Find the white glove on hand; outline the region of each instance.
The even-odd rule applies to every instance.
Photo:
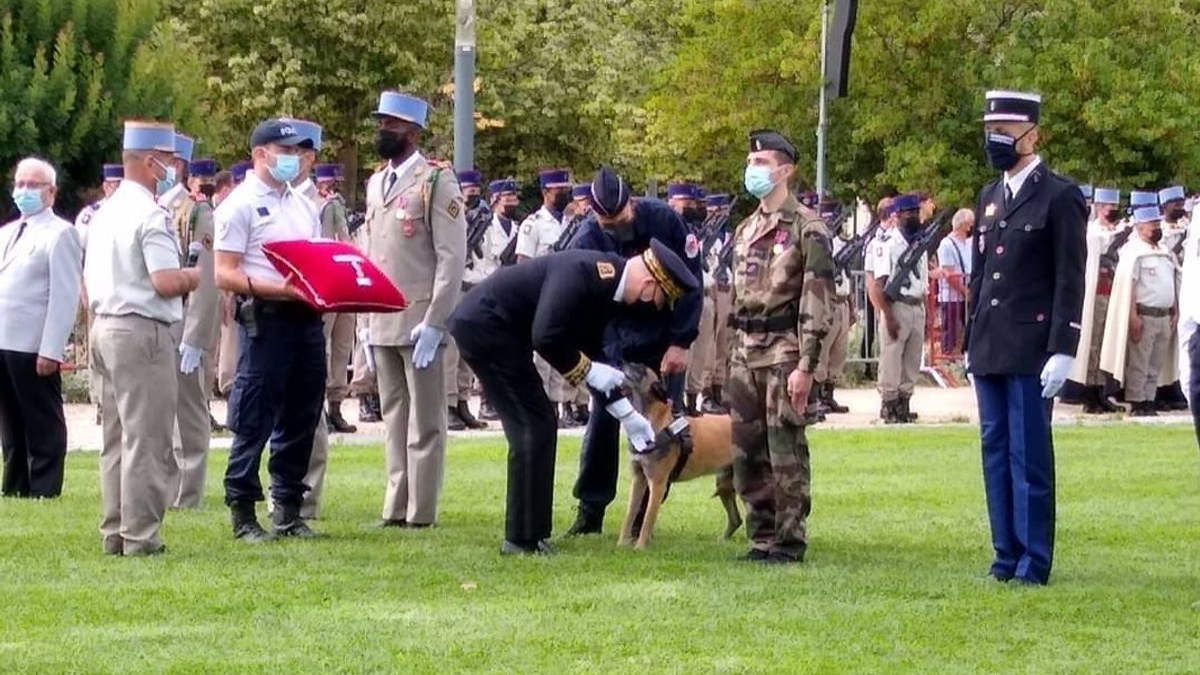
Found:
[[[644,454],[655,449],[656,434],[648,419],[634,410],[627,399],[623,398],[606,406],[606,410],[620,421],[622,427],[628,436],[634,452],[638,454]]]
[[[410,338],[414,343],[414,352],[413,357],[414,367],[419,370],[424,369],[432,363],[444,334],[444,330],[429,326],[422,322],[410,333]]]
[[[179,353],[181,357],[180,364],[180,373],[187,375],[191,375],[200,367],[203,350],[181,343],[179,347]]]
[[[1040,381],[1043,386],[1042,397],[1047,399],[1055,397],[1064,384],[1073,366],[1074,357],[1063,354],[1053,354],[1046,363],[1040,377]]]
[[[357,336],[360,348],[364,350],[364,362],[368,371],[373,373],[377,370],[370,342],[370,329],[365,327],[357,331]]]
[[[592,362],[584,378],[587,385],[607,395],[614,389],[623,384],[625,378],[621,370],[602,363]]]

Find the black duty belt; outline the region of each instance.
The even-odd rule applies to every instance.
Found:
[[[799,318],[798,311],[792,310],[786,312],[765,316],[750,316],[738,314],[731,315],[729,319],[729,325],[738,330],[749,333],[768,333],[795,330]]]
[[[311,319],[320,317],[319,313],[310,306],[302,302],[294,301],[265,300],[256,297],[255,302],[261,315],[268,316],[278,316],[299,319]]]
[[[925,301],[921,298],[918,298],[906,296],[902,296],[896,301],[902,304],[905,304],[915,306],[923,305]]]
[[[1146,306],[1141,304],[1137,304],[1137,313],[1140,315],[1152,317],[1167,317],[1171,315],[1171,308],[1158,308]]]

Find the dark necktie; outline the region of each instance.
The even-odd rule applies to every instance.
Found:
[[[10,241],[6,247],[4,254],[4,259],[6,259],[13,248],[23,234],[27,225],[27,221],[21,221],[18,228],[15,236]]]
[[[398,178],[397,173],[394,169],[390,169],[387,177],[385,191],[385,195],[389,194],[394,186]]]
[[[1013,200],[1014,195],[1010,186],[1007,182],[1005,185],[1005,205],[1006,209],[1010,206]]]

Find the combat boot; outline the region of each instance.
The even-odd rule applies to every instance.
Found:
[[[458,416],[463,422],[467,428],[475,430],[488,428],[487,423],[479,421],[471,412],[467,401],[459,400],[457,407]]]
[[[582,502],[578,505],[576,520],[566,534],[567,537],[573,537],[594,534],[601,534],[604,520],[604,508],[593,506]]]
[[[698,395],[693,393],[685,394],[685,403],[684,414],[689,417],[699,417],[701,414],[697,408]]]
[[[1123,406],[1112,402],[1104,392],[1103,386],[1097,386],[1098,405],[1101,413],[1125,413],[1127,409]]]
[[[381,409],[381,405],[378,394],[361,394],[359,397],[360,410],[359,415],[359,421],[363,423],[376,423],[382,421]]]
[[[911,396],[902,396],[898,400],[898,413],[904,423],[913,423],[917,421],[920,415],[911,411]]]
[[[499,417],[487,399],[483,398],[481,401],[481,407],[479,417],[480,419],[490,421],[498,421]]]
[[[464,421],[460,418],[457,406],[448,406],[447,429],[451,431],[464,431],[467,427]]]
[[[316,538],[321,535],[311,529],[300,515],[300,504],[283,504],[276,502],[273,515],[274,533],[276,537],[290,537],[306,539]]]
[[[886,401],[882,403],[880,416],[886,425],[906,423],[906,419],[902,417],[899,407],[899,399],[891,401]]]
[[[729,410],[722,400],[722,385],[712,385],[709,390],[710,394],[705,396],[704,402],[701,408],[702,412],[707,414],[722,415],[728,414]]]
[[[1082,396],[1084,414],[1103,414],[1105,411],[1101,404],[1102,392],[1099,386],[1086,386]]]
[[[821,401],[816,383],[814,383],[809,392],[806,416],[819,422],[824,422],[829,410]]]
[[[341,409],[341,403],[330,401],[327,405],[327,424],[329,432],[334,433],[356,433],[357,427],[347,422],[343,416]]]
[[[834,386],[832,381],[826,381],[823,385],[821,392],[821,399],[824,405],[828,408],[831,413],[840,414],[844,414],[849,412],[849,408],[837,402],[834,398]]]
[[[266,532],[257,521],[254,502],[242,501],[230,504],[232,528],[235,539],[252,544],[262,543],[272,539],[271,535]]]

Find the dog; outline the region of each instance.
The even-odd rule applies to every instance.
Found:
[[[716,492],[726,512],[727,524],[723,537],[729,539],[743,523],[737,504],[732,475],[733,449],[730,417],[726,415],[704,415],[700,417],[688,418],[693,447],[679,475],[671,479],[682,452],[680,441],[676,440],[643,454],[631,453],[632,482],[627,513],[622,527],[618,545],[625,546],[632,544],[636,550],[643,550],[649,544],[658,515],[670,483],[687,481],[700,476],[716,475]],[[638,364],[627,364],[623,369],[630,401],[634,408],[648,419],[655,431],[660,433],[674,421],[670,399],[655,373],[648,367]],[[634,530],[637,517],[648,491],[649,496],[640,530],[634,543]]]

